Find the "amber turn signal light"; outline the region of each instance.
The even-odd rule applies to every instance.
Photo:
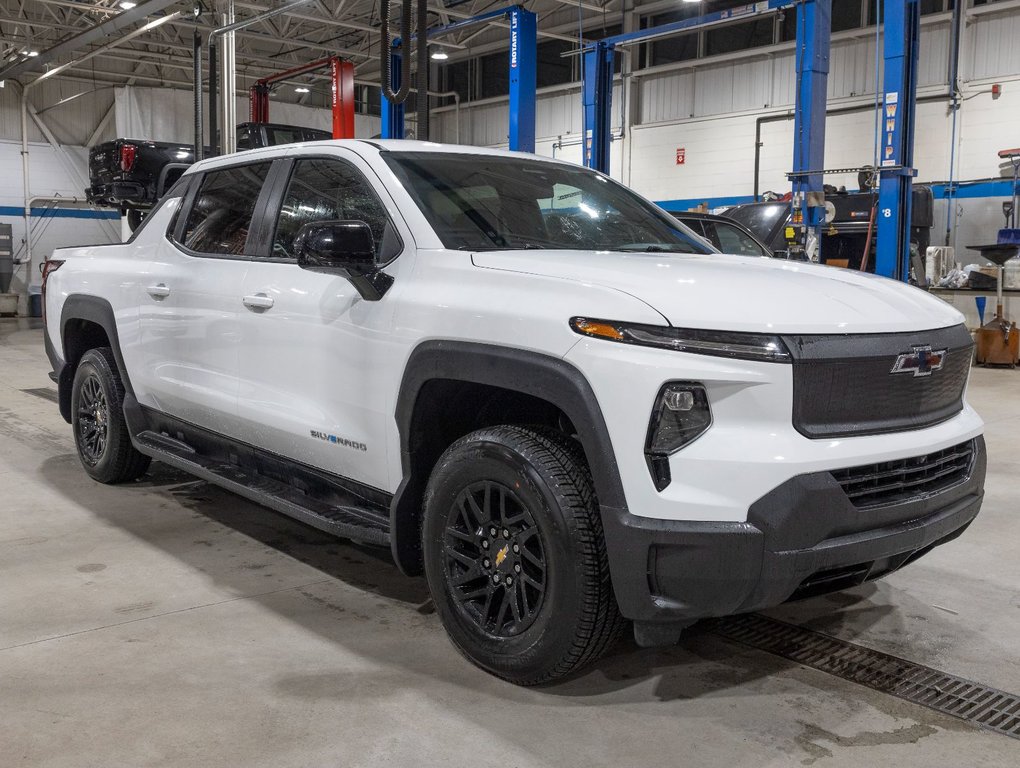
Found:
[[[587,320],[586,318],[571,318],[571,326],[577,332],[586,335],[620,341],[624,340],[624,334],[616,327],[606,322]]]

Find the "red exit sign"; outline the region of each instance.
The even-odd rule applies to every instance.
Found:
[[[686,149],[683,147],[678,147],[676,150],[676,154],[675,165],[684,165],[686,160]]]

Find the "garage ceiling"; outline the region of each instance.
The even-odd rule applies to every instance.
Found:
[[[360,82],[378,84],[379,20],[378,0],[311,0],[305,4],[245,28],[236,34],[236,57],[239,75],[253,79],[335,53],[353,59]],[[180,0],[147,19],[135,22],[107,38],[18,77],[28,82],[48,68],[76,59],[163,15],[180,12],[175,18],[63,71],[60,76],[105,84],[191,87],[192,42],[195,25],[192,0]],[[0,0],[0,67],[18,61],[32,51],[41,52],[123,12],[120,0]],[[624,0],[532,0],[524,4],[539,15],[540,37],[577,40],[579,17],[585,26],[620,23]],[[507,48],[507,34],[504,21],[469,28],[442,38],[450,60]],[[510,4],[509,0],[448,0],[448,6],[441,1],[430,4],[430,23],[434,25],[450,23]],[[292,2],[288,0],[254,2],[235,0],[235,19],[251,18]],[[204,34],[219,25],[226,2],[203,0],[203,11],[197,24]],[[675,1],[646,3],[641,9],[674,6]],[[305,75],[293,82],[312,83],[323,76]],[[399,20],[399,4],[394,4],[393,17]],[[392,27],[399,33],[399,21]]]

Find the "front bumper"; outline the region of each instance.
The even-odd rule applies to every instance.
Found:
[[[615,592],[622,614],[638,622],[688,624],[699,619],[758,610],[791,600],[851,587],[890,573],[962,533],[980,510],[986,467],[984,439],[977,436],[970,473],[961,483],[933,495],[897,504],[862,509],[854,506],[830,472],[816,472],[792,477],[751,505],[746,522],[701,522],[653,519],[634,515],[625,510],[602,507],[602,517]]]

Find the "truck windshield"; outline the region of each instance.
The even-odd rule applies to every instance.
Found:
[[[520,158],[431,152],[383,152],[383,157],[417,204],[447,248],[469,250],[551,249],[699,253],[714,252],[686,228],[618,183],[584,168]]]

